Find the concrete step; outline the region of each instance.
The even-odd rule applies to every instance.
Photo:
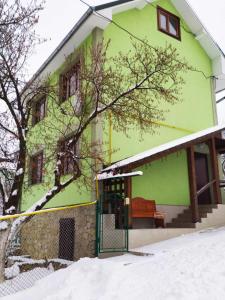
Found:
[[[192,222],[192,219],[190,215],[190,217],[188,216],[181,216],[177,218],[173,218],[170,223],[177,222]]]
[[[167,223],[167,227],[170,228],[195,228],[195,224],[193,223],[192,222],[192,213],[190,208],[186,209],[175,218],[174,217],[168,225]],[[216,209],[218,206],[214,204],[210,205],[200,205],[199,208],[199,215],[200,219],[199,224],[201,224],[202,220],[206,219],[210,216],[209,215],[213,213],[213,210],[217,210]]]
[[[170,228],[195,228],[195,224],[190,222],[175,222],[171,223],[167,224],[167,226],[165,227]]]
[[[212,213],[208,213],[206,218],[202,218],[201,223],[195,223],[195,224],[188,222],[182,224],[176,224],[176,222],[168,224],[166,228],[144,229],[135,229],[129,230],[129,245],[130,249],[134,249],[140,247],[146,246],[147,245],[165,240],[185,234],[195,232],[201,230],[206,230],[209,228],[214,228],[222,226],[225,226],[225,204],[221,204],[217,206],[216,210],[214,206]]]

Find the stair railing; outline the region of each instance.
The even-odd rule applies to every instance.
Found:
[[[201,195],[202,193],[208,189],[214,184],[215,184],[216,180],[217,179],[215,179],[211,181],[204,186],[200,189],[197,191],[197,196]]]

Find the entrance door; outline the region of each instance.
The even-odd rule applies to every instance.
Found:
[[[124,201],[125,197],[125,187],[124,178],[115,178],[113,179],[105,180],[103,183],[103,189],[99,200],[97,204],[97,253],[114,252],[128,252],[128,208]]]
[[[115,225],[117,229],[123,229],[126,224],[125,217],[125,209],[124,205],[125,191],[124,187],[125,183],[124,182],[124,178],[117,178],[115,179],[105,180],[103,185],[104,191],[104,199],[103,206],[105,215],[106,214],[114,214],[115,216]]]
[[[195,155],[195,159],[196,177],[197,189],[198,191],[203,187],[209,183],[209,176],[208,163],[207,154],[199,153],[196,152]],[[208,188],[208,189],[198,196],[198,204],[211,204],[211,199],[210,188]]]

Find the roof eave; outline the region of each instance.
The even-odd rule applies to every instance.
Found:
[[[83,15],[79,20],[69,32],[56,48],[43,64],[41,66],[34,75],[32,79],[33,80],[35,80],[44,70],[53,59],[69,40],[79,29],[83,24],[89,17],[93,12],[93,8],[89,8]]]
[[[116,1],[110,2],[105,4],[94,6],[89,8],[75,25],[61,42],[59,45],[48,58],[41,66],[38,70],[34,75],[32,79],[32,80],[36,80],[45,70],[48,66],[71,38],[82,26],[88,19],[93,13],[95,11],[100,11],[122,5],[122,6],[129,3],[134,3],[138,1],[136,0],[118,0]],[[210,39],[213,43],[215,46],[215,51],[217,50],[221,54],[224,59],[225,55],[222,50],[214,40],[212,37],[205,28],[203,24],[201,22],[193,9],[190,5],[187,0],[185,0],[185,1],[194,15],[205,30]]]

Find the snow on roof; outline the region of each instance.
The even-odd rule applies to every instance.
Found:
[[[218,126],[211,127],[201,131],[183,137],[172,141],[153,148],[130,157],[115,163],[108,167],[102,170],[102,172],[106,172],[110,170],[120,168],[124,166],[128,165],[141,160],[152,156],[159,153],[184,145],[189,142],[191,142],[198,139],[211,134],[215,133],[224,129],[225,129],[225,125],[216,125]]]
[[[129,177],[138,176],[142,176],[143,174],[143,172],[141,171],[137,171],[135,172],[125,173],[119,174],[115,174],[112,172],[107,173],[107,172],[102,173],[97,175],[95,178],[96,181],[96,179],[99,180],[104,180],[114,178]]]

